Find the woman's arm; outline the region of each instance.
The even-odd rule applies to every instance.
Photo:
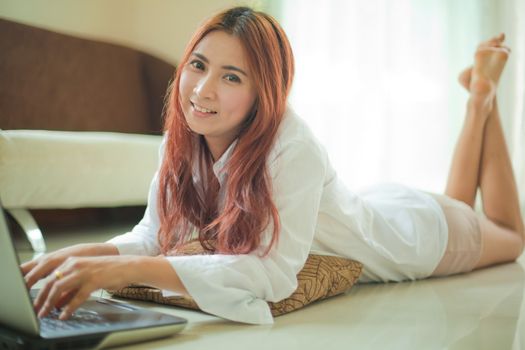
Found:
[[[135,262],[133,265],[134,270],[133,274],[134,278],[131,278],[135,281],[133,283],[146,285],[155,287],[160,289],[173,291],[173,292],[181,294],[188,295],[188,292],[182,283],[178,275],[166,257],[160,255],[155,257],[134,257]]]
[[[119,254],[118,250],[115,245],[108,243],[88,243],[86,244],[79,244],[63,248],[51,253],[46,254],[36,259],[23,263],[20,267],[26,281],[27,287],[30,288],[38,281],[51,273],[67,259],[71,257],[92,256],[115,255]]]
[[[52,274],[48,277],[36,298],[34,305],[39,317],[45,317],[54,307],[63,308],[60,315],[60,319],[66,319],[95,291],[99,289],[118,289],[131,284],[141,284],[148,285],[182,294],[187,294],[186,290],[171,264],[162,256],[151,257],[147,256],[135,256],[127,255],[122,256],[76,257],[70,257],[57,267]]]

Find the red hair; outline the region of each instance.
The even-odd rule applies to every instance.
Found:
[[[168,134],[163,161],[159,172],[158,209],[160,224],[158,238],[162,252],[166,254],[191,240],[195,229],[203,248],[225,254],[244,254],[252,252],[260,246],[263,233],[271,222],[273,231],[265,255],[277,241],[280,228],[278,212],[272,198],[272,185],[267,163],[280,124],[284,114],[294,72],[293,54],[288,39],[277,21],[268,15],[245,7],[238,7],[220,13],[206,21],[195,33],[186,48],[179,67],[184,67],[197,44],[210,32],[220,30],[239,38],[243,45],[256,91],[257,98],[237,138],[237,143],[224,170],[227,175],[225,195],[222,208],[218,208],[217,197],[219,185],[212,171],[213,160],[202,135],[192,132],[186,122],[181,105],[179,85],[182,69],[177,69],[167,100],[164,131]],[[193,164],[198,164],[203,175],[203,166],[207,168],[208,179],[201,179],[201,183],[193,183]],[[199,190],[205,195],[200,197]]]

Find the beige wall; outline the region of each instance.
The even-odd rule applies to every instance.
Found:
[[[178,62],[185,45],[200,22],[212,14],[222,9],[236,5],[249,5],[261,8],[262,1],[247,0],[243,1],[235,0],[80,0],[0,0],[0,17],[12,20],[82,37],[97,39],[124,45],[140,49],[162,58],[172,63]]]

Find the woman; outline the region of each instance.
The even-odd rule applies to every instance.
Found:
[[[65,319],[95,290],[101,288],[119,288],[135,282],[161,288],[164,294],[181,293],[190,295],[204,311],[233,320],[251,323],[273,323],[267,301],[279,301],[291,294],[297,286],[296,276],[311,251],[359,260],[365,265],[361,281],[400,281],[455,274],[517,259],[523,250],[524,230],[519,208],[517,191],[499,119],[495,90],[509,52],[502,35],[481,44],[476,52],[474,66],[463,73],[460,80],[470,94],[465,125],[457,146],[445,195],[434,195],[397,185],[382,186],[357,194],[347,190],[337,177],[323,149],[305,124],[285,105],[294,73],[293,57],[289,43],[279,24],[268,15],[245,8],[233,8],[210,19],[197,31],[187,48],[174,79],[168,99],[161,165],[152,182],[145,217],[132,231],[102,244],[85,244],[69,247],[23,264],[22,269],[29,287],[42,278],[47,278],[34,304],[39,316],[45,316],[54,306],[63,307],[60,318]],[[197,237],[204,247],[217,253],[203,256],[171,256],[185,243]],[[476,215],[472,208],[478,186],[482,194],[486,218]]]

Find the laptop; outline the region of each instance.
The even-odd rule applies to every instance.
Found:
[[[0,204],[0,349],[68,349],[101,348],[148,340],[172,335],[182,330],[187,323],[185,319],[137,307],[132,305],[103,298],[90,298],[74,313],[70,319],[62,321],[58,319],[59,311],[55,310],[52,314],[41,319],[37,318],[32,303],[31,295],[36,296],[37,291],[27,289],[23,276],[19,267],[19,263],[3,209]]]

